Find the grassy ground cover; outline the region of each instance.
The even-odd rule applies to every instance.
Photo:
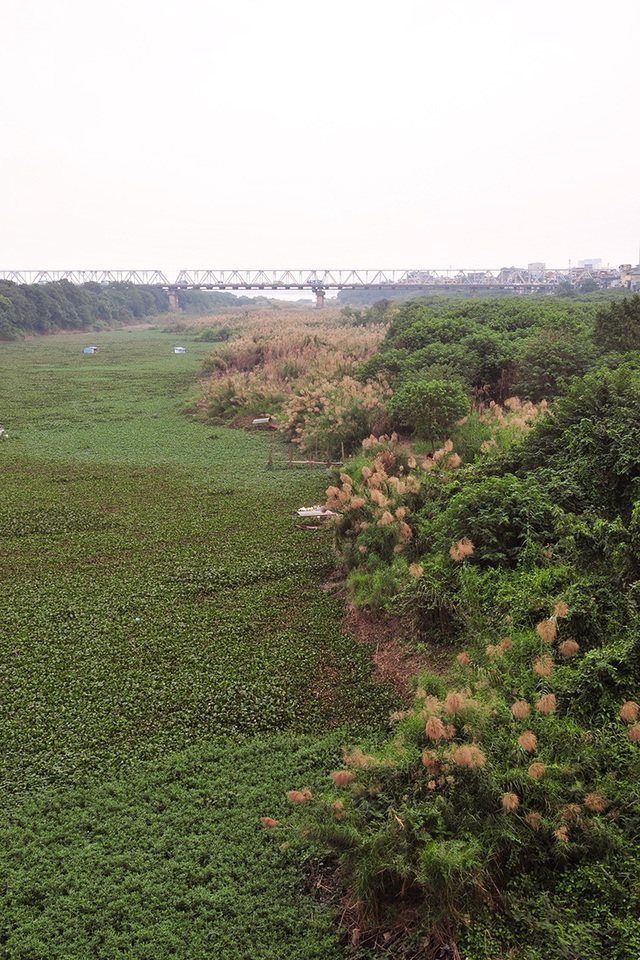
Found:
[[[304,892],[303,852],[279,849],[287,828],[264,831],[260,815],[291,821],[284,790],[323,783],[346,737],[380,728],[389,710],[389,694],[370,683],[370,664],[363,649],[342,633],[340,603],[320,586],[332,566],[327,533],[296,531],[290,519],[295,507],[320,497],[327,480],[316,474],[267,471],[267,438],[210,427],[180,417],[207,345],[190,343],[187,355],[173,355],[173,336],[152,330],[91,335],[101,352],[85,357],[77,335],[4,345],[0,354],[0,422],[10,436],[0,447],[0,554],[2,614],[0,629],[0,780],[3,797],[0,958],[176,957],[338,957],[341,950],[328,922]]]

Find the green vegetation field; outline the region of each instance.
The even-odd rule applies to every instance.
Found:
[[[296,530],[291,518],[294,508],[323,496],[326,475],[267,470],[268,438],[204,425],[180,414],[196,389],[196,376],[207,345],[186,341],[187,355],[175,356],[173,336],[149,330],[90,334],[100,353],[82,355],[83,340],[71,334],[1,345],[0,351],[0,423],[9,435],[0,445],[0,835],[0,959],[5,960],[116,958],[331,958],[343,955],[330,918],[308,892],[306,850],[294,840],[295,811],[285,798],[287,788],[323,788],[346,740],[382,728],[391,705],[388,692],[372,683],[367,653],[341,630],[341,603],[323,585],[332,565],[329,534]],[[284,825],[265,831],[260,816],[282,819]]]

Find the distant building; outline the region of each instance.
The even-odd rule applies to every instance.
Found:
[[[593,258],[595,259],[578,260],[578,267],[584,269],[593,269],[598,270],[602,268],[602,258]]]
[[[640,264],[634,267],[628,263],[620,266],[620,272],[621,286],[633,292],[640,292]]]
[[[542,262],[532,262],[534,263],[529,263],[527,269],[532,279],[543,280],[545,276],[546,268],[546,264]]]
[[[83,348],[83,353],[86,354],[92,354],[97,353],[99,348],[96,346],[88,346]]]
[[[182,347],[174,347],[174,354],[184,354],[186,353],[186,349]]]

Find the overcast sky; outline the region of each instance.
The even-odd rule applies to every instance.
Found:
[[[493,268],[539,260],[558,268],[594,256],[612,265],[638,261],[640,238],[640,0],[538,0],[529,4],[513,0],[321,0],[109,0],[1,0],[3,40],[0,64],[0,269],[161,269],[170,277],[187,268]]]

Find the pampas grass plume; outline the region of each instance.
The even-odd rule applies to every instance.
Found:
[[[608,807],[608,802],[602,793],[598,792],[593,792],[584,797],[584,805],[591,811],[597,813],[603,812]]]
[[[455,750],[452,758],[454,763],[458,766],[463,767],[475,768],[484,766],[486,762],[485,754],[474,744],[469,745],[463,745]]]
[[[445,706],[445,711],[450,714],[455,714],[461,709],[463,702],[463,698],[458,692],[450,691],[446,697]]]
[[[537,736],[531,731],[525,731],[518,739],[518,743],[523,750],[530,753],[535,751],[537,746]]]
[[[455,562],[463,560],[467,556],[473,555],[474,550],[474,546],[471,540],[466,537],[464,537],[452,545],[449,551],[449,554]]]
[[[526,700],[519,700],[514,703],[511,708],[512,715],[517,719],[523,719],[527,717],[530,711],[530,707]]]
[[[552,657],[548,655],[544,655],[534,661],[533,668],[536,673],[540,676],[545,677],[551,676],[553,669],[553,662]]]
[[[289,800],[293,803],[304,803],[312,798],[311,792],[306,788],[302,791],[293,790],[287,791],[287,796]]]
[[[560,644],[558,649],[561,654],[565,657],[569,658],[575,656],[579,649],[579,644],[574,640],[569,639]]]
[[[338,787],[345,787],[355,779],[355,775],[352,771],[346,770],[338,770],[331,773],[330,775],[333,781]]]
[[[446,733],[444,725],[440,719],[436,717],[430,717],[427,721],[425,731],[428,738],[436,741],[445,737]]]
[[[636,723],[628,729],[627,734],[630,740],[636,743],[640,742],[640,723]]]
[[[516,809],[520,803],[520,799],[515,793],[509,792],[504,794],[502,798],[502,807],[507,811],[511,811]]]
[[[539,622],[536,626],[536,631],[543,641],[550,644],[555,639],[557,632],[557,627],[555,621],[551,619],[547,619]]]
[[[620,709],[620,718],[625,722],[630,722],[636,719],[640,710],[640,707],[638,703],[634,701],[626,701]]]
[[[536,703],[536,706],[539,712],[543,714],[548,715],[554,712],[556,708],[556,696],[552,693],[543,695]]]
[[[533,778],[537,780],[541,779],[544,774],[546,770],[545,764],[541,762],[534,762],[529,766],[528,770],[528,774]]]
[[[263,825],[268,829],[272,829],[281,824],[280,822],[272,818],[264,816],[260,818]]]

